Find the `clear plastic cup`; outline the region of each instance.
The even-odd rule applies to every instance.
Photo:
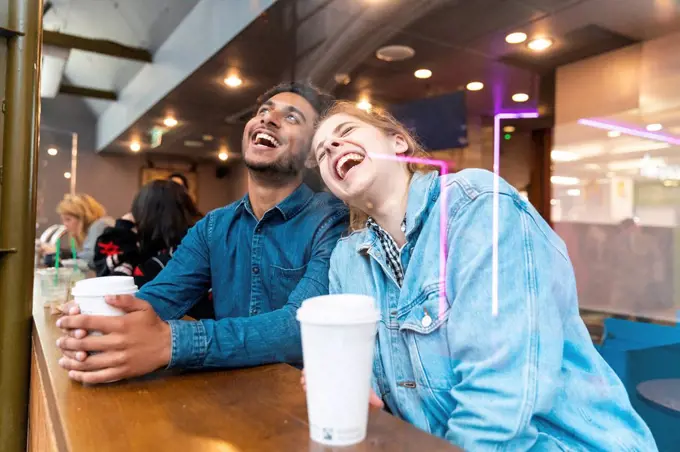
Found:
[[[302,342],[306,385],[306,392],[311,440],[330,446],[345,446],[360,443],[366,436],[372,366],[378,321],[380,317],[372,297],[360,295],[328,295],[305,300],[297,313],[297,318],[301,325]]]

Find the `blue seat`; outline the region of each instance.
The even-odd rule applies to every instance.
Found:
[[[598,351],[617,374],[626,388],[632,405],[649,426],[654,436],[660,451],[680,451],[680,417],[665,410],[662,410],[640,397],[636,388],[642,382],[655,379],[668,378],[680,378],[680,327],[635,322],[619,319],[606,319],[605,324],[604,340]]]

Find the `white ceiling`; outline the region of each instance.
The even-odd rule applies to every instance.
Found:
[[[188,13],[197,4],[198,0],[52,0],[53,6],[44,17],[44,29],[90,38],[110,40],[128,46],[144,48],[154,53]],[[78,50],[72,50],[68,59],[64,75],[70,84],[90,88],[118,92],[142,69],[144,63],[111,57]],[[84,100],[97,115],[102,113],[112,102],[93,99]]]

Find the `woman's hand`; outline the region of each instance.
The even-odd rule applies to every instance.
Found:
[[[369,398],[369,406],[371,406],[380,409],[384,409],[384,403],[371,387]],[[305,375],[303,369],[301,379],[301,384],[305,392],[306,390],[306,384]]]
[[[44,255],[57,253],[56,252],[56,248],[54,245],[47,243],[42,243],[40,246],[41,253]]]

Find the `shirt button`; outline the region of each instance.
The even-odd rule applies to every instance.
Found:
[[[254,307],[250,310],[250,314],[253,315],[257,315],[259,313],[259,309],[255,307]]]
[[[255,233],[260,233],[262,229],[262,227],[261,226],[257,226],[255,230]]]
[[[259,267],[255,266],[252,267],[252,271],[254,274],[258,274],[260,270],[259,271]]]
[[[421,325],[425,328],[429,327],[432,323],[432,318],[428,315],[427,314],[422,318],[421,323]]]

